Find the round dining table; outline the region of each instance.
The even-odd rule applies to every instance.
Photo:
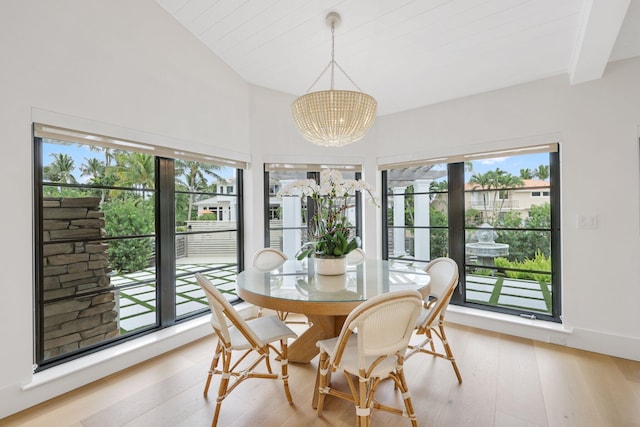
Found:
[[[288,260],[276,269],[269,271],[260,270],[252,267],[247,268],[237,276],[237,294],[244,300],[257,306],[281,312],[290,312],[303,314],[308,318],[310,325],[289,347],[288,361],[306,364],[318,354],[317,341],[338,336],[348,314],[361,303],[374,296],[394,291],[411,289],[420,291],[426,299],[430,291],[430,277],[423,269],[406,262],[367,259],[356,265],[348,265],[346,274],[331,276],[315,274],[312,260],[306,259],[302,261]]]

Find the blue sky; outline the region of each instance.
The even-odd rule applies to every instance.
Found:
[[[527,168],[533,170],[537,169],[539,165],[549,165],[549,153],[538,153],[536,154],[529,154],[523,155],[476,160],[472,162],[473,170],[465,173],[465,180],[468,181],[473,174],[483,174],[489,171],[494,171],[498,168],[516,176],[520,176],[520,170]],[[446,176],[442,178],[446,180]]]
[[[100,152],[92,152],[86,146],[78,144],[51,144],[46,142],[42,144],[43,150],[43,167],[51,164],[53,160],[52,153],[58,153],[70,155],[74,160],[75,169],[73,174],[78,182],[84,182],[88,181],[89,177],[81,177],[80,168],[81,164],[85,162],[85,157],[88,159],[94,157],[104,161],[104,154]]]
[[[537,169],[539,165],[549,165],[549,153],[539,153],[537,154],[532,154],[479,160],[473,162],[473,173],[484,173],[495,170],[499,168],[514,175],[519,176],[521,168],[522,169],[528,168],[532,170]]]

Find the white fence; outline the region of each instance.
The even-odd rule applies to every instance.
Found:
[[[228,230],[236,226],[236,222],[218,221],[190,221],[187,223],[188,231],[195,232],[208,231],[212,233],[202,234],[181,235],[176,237],[176,254],[177,258],[189,256],[222,255],[235,255],[237,250],[237,232]]]

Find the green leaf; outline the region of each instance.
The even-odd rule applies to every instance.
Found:
[[[350,252],[357,248],[358,247],[358,243],[356,239],[355,238],[351,240],[346,247],[345,254]]]

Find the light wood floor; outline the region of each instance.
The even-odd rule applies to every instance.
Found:
[[[459,386],[449,362],[420,354],[412,358],[404,365],[420,426],[477,426],[531,427],[535,426],[618,427],[640,426],[640,362],[632,361],[449,324],[447,331],[463,377],[463,384]],[[215,338],[203,339],[0,421],[1,426],[72,426],[76,427],[131,426],[210,426],[217,389],[217,378],[213,379],[209,400],[203,398],[202,391]],[[328,397],[322,418],[317,416],[311,405],[317,358],[307,365],[293,364],[290,369],[290,384],[295,405],[287,404],[281,385],[272,381],[250,380],[241,385],[223,402],[219,426],[306,426],[352,426],[355,420],[354,408],[346,402]],[[410,426],[409,420],[382,412],[373,412],[373,426]],[[379,389],[378,398],[385,402],[400,401],[391,384],[384,383]]]

